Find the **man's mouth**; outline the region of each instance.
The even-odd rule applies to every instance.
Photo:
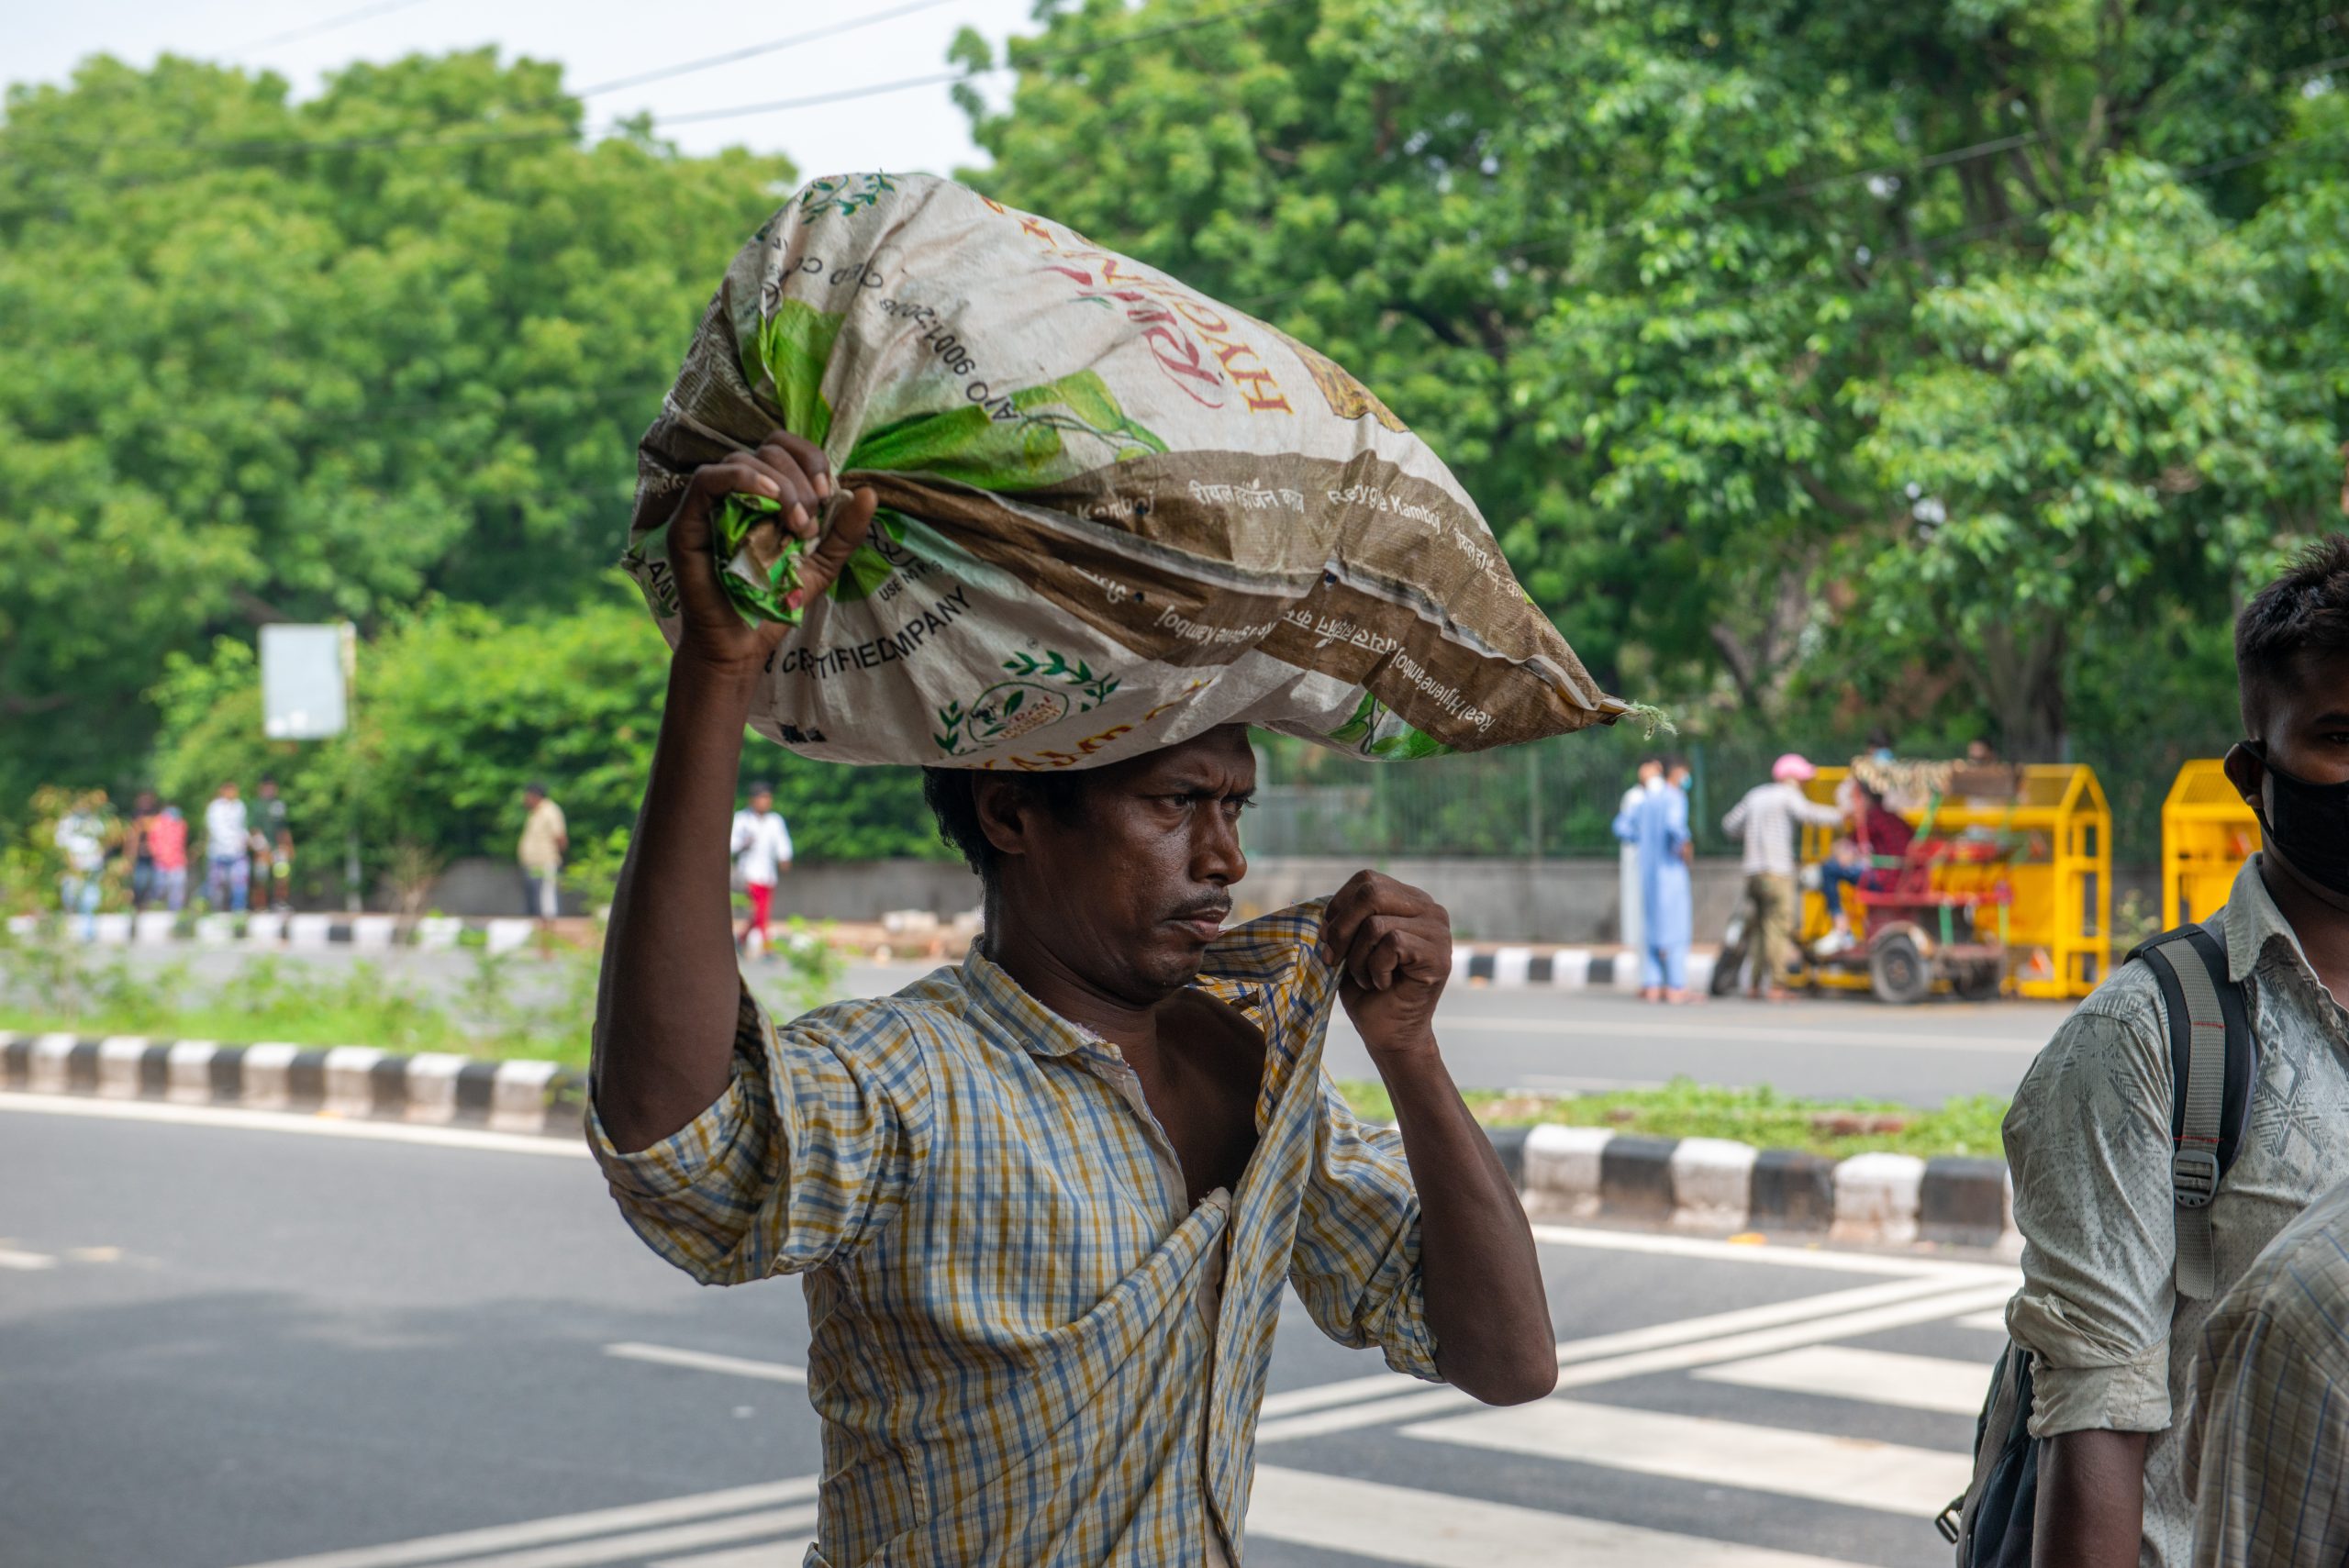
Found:
[[[1230,903],[1225,901],[1194,906],[1171,917],[1171,923],[1185,927],[1203,941],[1211,941],[1219,934],[1231,911]]]

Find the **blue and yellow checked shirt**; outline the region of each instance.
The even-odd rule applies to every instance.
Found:
[[[1268,1047],[1256,1113],[1261,1141],[1229,1204],[1189,1205],[1176,1157],[1118,1051],[1048,1011],[981,955],[885,998],[832,1005],[777,1030],[746,995],[730,1087],[695,1122],[653,1149],[619,1155],[591,1116],[590,1139],[628,1221],[652,1249],[706,1284],[803,1273],[813,1335],[808,1385],[826,1433],[816,1565],[1173,1564],[1200,1562],[1212,1529],[1237,1556],[1252,1477],[1254,1430],[1285,1283],[1329,1336],[1350,1346],[1379,1345],[1395,1370],[1438,1379],[1420,1284],[1418,1202],[1395,1133],[1358,1123],[1320,1067],[1337,977],[1313,953],[1324,907],[1316,902],[1237,928],[1210,946],[1200,984],[1257,1024]],[[1202,1311],[1203,1285],[1228,1248],[1219,1313]]]

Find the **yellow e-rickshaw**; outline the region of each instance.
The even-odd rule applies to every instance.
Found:
[[[1812,800],[1832,804],[1854,772],[1915,829],[1915,839],[1899,856],[1876,856],[1863,883],[1845,894],[1855,940],[1848,948],[1816,958],[1809,955],[1832,925],[1820,890],[1805,887],[1798,932],[1804,973],[1789,980],[1820,990],[1867,990],[1887,1003],[1914,1003],[1938,992],[1972,999],[2005,994],[2046,1000],[2083,997],[2103,979],[2110,961],[2110,812],[2092,769],[2079,764],[1981,764],[1862,759],[1848,767],[1824,767],[1803,787]],[[1801,847],[1806,862],[1823,862],[1842,828],[1805,827]]]
[[[2165,930],[2210,917],[2224,905],[2242,865],[2262,847],[2263,836],[2256,816],[2226,777],[2220,759],[2193,759],[2183,763],[2164,802],[2162,817],[2162,920]]]

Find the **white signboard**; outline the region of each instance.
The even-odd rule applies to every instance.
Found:
[[[341,734],[347,726],[347,693],[354,629],[349,623],[317,625],[268,624],[260,628],[260,653],[265,734],[271,740],[317,740]]]

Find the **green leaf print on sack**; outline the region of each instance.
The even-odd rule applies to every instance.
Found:
[[[1085,371],[1009,395],[1010,417],[997,417],[998,403],[913,416],[868,432],[858,440],[846,466],[893,472],[919,472],[1001,493],[1033,488],[1111,461],[1122,462],[1168,451],[1165,442],[1127,417],[1097,373]]]
[[[1070,714],[1088,712],[1119,689],[1120,680],[1113,673],[1094,672],[1085,660],[1071,661],[1058,651],[1046,650],[1041,657],[1017,651],[1000,666],[1013,678],[988,686],[967,704],[956,699],[935,711],[941,728],[930,736],[943,755],[960,756],[1032,732]],[[1073,706],[1069,694],[1073,690],[1078,699]]]
[[[844,318],[841,314],[818,311],[800,300],[784,298],[772,315],[763,319],[755,335],[743,344],[744,376],[755,390],[763,377],[771,378],[783,428],[819,446],[828,439],[833,412],[819,390]]]
[[[1350,719],[1329,734],[1330,741],[1352,748],[1365,756],[1384,760],[1415,760],[1449,754],[1455,749],[1423,733],[1399,718],[1375,697],[1365,692]]]

